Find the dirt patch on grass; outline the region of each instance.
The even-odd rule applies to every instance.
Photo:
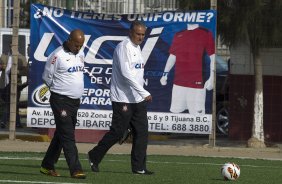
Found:
[[[280,146],[268,148],[257,148],[231,147],[210,147],[206,144],[203,145],[187,144],[163,145],[149,144],[147,153],[150,155],[171,155],[194,156],[221,157],[234,157],[258,159],[282,160],[282,147]],[[0,151],[25,152],[45,152],[49,146],[49,142],[39,142],[18,140],[10,140],[6,139],[4,140],[0,140]],[[126,143],[122,145],[116,144],[110,149],[108,153],[113,154],[130,154],[131,150],[131,143]],[[80,153],[86,153],[97,144],[85,143],[77,143],[77,146]]]

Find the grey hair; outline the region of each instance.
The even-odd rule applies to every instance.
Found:
[[[146,28],[145,24],[143,22],[136,20],[132,22],[130,28],[131,31],[132,29],[133,31],[134,27],[141,26],[145,28]]]

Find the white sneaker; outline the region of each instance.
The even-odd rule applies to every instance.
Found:
[[[151,175],[155,173],[147,170],[141,170],[139,171],[133,171],[134,174],[147,175]]]

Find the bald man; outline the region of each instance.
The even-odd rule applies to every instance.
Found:
[[[50,99],[50,103],[54,116],[56,127],[53,138],[42,162],[40,172],[44,174],[57,177],[60,176],[56,171],[54,166],[58,159],[63,148],[64,153],[70,172],[72,178],[82,179],[87,178],[83,171],[78,156],[78,151],[75,142],[75,125],[77,121],[77,113],[80,103],[80,97],[82,96],[84,89],[84,76],[83,72],[84,66],[84,53],[81,48],[82,48],[85,39],[84,34],[81,30],[73,30],[70,34],[68,40],[64,42],[62,46],[59,47],[51,53],[46,62],[42,78],[44,82],[49,88],[51,94]]]

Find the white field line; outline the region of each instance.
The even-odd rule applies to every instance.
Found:
[[[69,183],[55,182],[49,182],[35,181],[24,181],[10,180],[0,180],[0,183],[25,183],[40,184],[88,184],[86,183]]]
[[[147,163],[156,164],[171,164],[176,165],[174,164],[183,165],[211,165],[220,166],[224,164],[222,163],[211,163],[205,162],[207,163],[202,163],[184,162],[167,162],[151,161],[147,161]],[[0,160],[41,160],[44,158],[38,157],[0,157]],[[240,167],[244,167],[261,168],[273,168],[282,169],[282,166],[267,166],[249,165],[240,165]],[[127,162],[129,161],[121,160],[110,160],[106,159],[102,161],[111,162]],[[61,158],[58,160],[65,160],[65,158]],[[82,160],[89,160],[87,159],[79,159]]]

